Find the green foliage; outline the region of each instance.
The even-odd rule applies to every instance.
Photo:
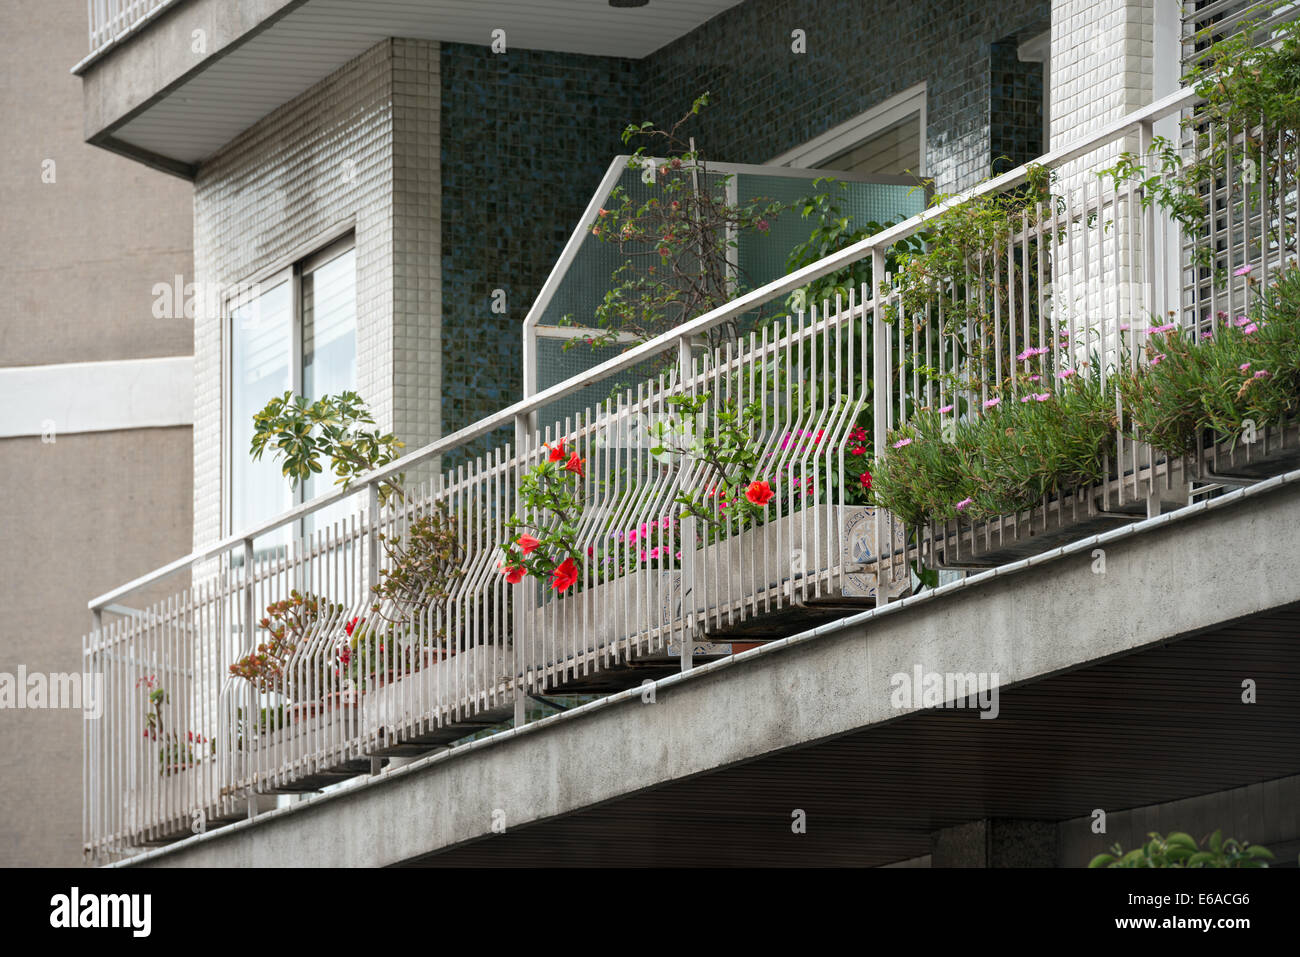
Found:
[[[1114,385],[1101,386],[1099,376],[1074,373],[1058,381],[1055,390],[994,398],[981,416],[962,415],[959,408],[925,409],[889,436],[890,448],[873,462],[875,500],[913,526],[933,520],[989,518],[1030,508],[1048,496],[1065,493],[1105,478],[1104,459],[1111,447],[1116,427]]]
[[[371,610],[382,614],[385,606],[397,615],[387,620],[402,625],[407,632],[421,631],[430,608],[445,602],[457,580],[463,576],[464,549],[459,539],[455,520],[440,501],[422,510],[408,526],[402,538],[378,534],[385,551],[387,566],[379,570],[380,581],[372,588],[377,600]],[[444,637],[439,631],[435,637]]]
[[[695,100],[690,111],[669,128],[657,128],[651,120],[625,127],[623,143],[645,140],[629,158],[629,168],[640,170],[644,182],[657,187],[657,195],[639,203],[621,186],[615,188],[589,230],[594,238],[616,246],[624,261],[611,276],[612,286],[595,310],[594,323],[601,332],[585,341],[594,348],[615,344],[626,335],[643,342],[727,302],[744,291],[745,280],[737,258],[738,236],[747,231],[767,232],[770,220],[782,212],[782,204],[760,198],[744,203],[727,202],[727,184],[731,177],[714,175],[699,150],[682,133],[682,125],[708,105],[707,92]],[[709,335],[711,345],[733,330],[718,329]],[[646,153],[651,145],[659,154],[657,166]],[[574,318],[566,315],[560,324],[575,325]]]
[[[686,514],[701,520],[706,542],[729,530],[735,532],[762,523],[768,515],[767,502],[773,491],[768,477],[760,476],[758,448],[762,427],[762,407],[755,401],[741,406],[733,399],[723,399],[711,405],[711,394],[669,396],[666,401],[676,412],[653,423],[651,454],[664,463],[694,464],[698,469],[691,487],[680,490],[676,500]]]
[[[1166,837],[1151,831],[1147,843],[1126,853],[1117,842],[1108,853],[1097,854],[1089,863],[1089,868],[1267,868],[1274,855],[1265,847],[1231,839],[1223,840],[1221,831],[1217,830],[1206,841],[1204,848],[1191,836],[1182,832],[1172,832]]]
[[[229,667],[230,673],[249,682],[260,693],[283,693],[287,690],[286,673],[291,657],[307,639],[316,635],[321,621],[336,620],[343,612],[343,605],[309,593],[304,594],[294,589],[287,599],[269,604],[259,625],[270,637]],[[295,694],[323,693],[329,683],[323,669],[315,676],[315,688],[294,688]]]
[[[1219,436],[1235,437],[1300,414],[1300,270],[1292,265],[1261,293],[1252,278],[1249,286],[1256,294],[1248,313],[1231,317],[1222,312],[1196,343],[1187,330],[1169,329],[1152,334],[1146,347],[1147,362],[1121,378],[1120,389],[1134,427],[1133,434],[1168,454],[1179,455],[1194,448],[1198,433],[1208,430]]]
[[[1276,188],[1279,170],[1291,181],[1300,159],[1300,20],[1274,27],[1267,43],[1261,33],[1261,19],[1243,24],[1239,33],[1214,43],[1209,56],[1189,73],[1188,81],[1204,100],[1183,123],[1196,144],[1196,156],[1187,161],[1165,138],[1154,138],[1149,157],[1126,151],[1115,166],[1099,173],[1112,179],[1116,186],[1132,181],[1141,187],[1143,207],[1154,205],[1169,212],[1192,236],[1200,236],[1192,251],[1191,260],[1220,284],[1228,278],[1222,252],[1205,240],[1210,235],[1206,200],[1212,191],[1233,190],[1241,202],[1256,213],[1263,212],[1267,244],[1285,249],[1295,243],[1295,221],[1284,214],[1285,192]]]
[[[283,461],[282,471],[294,486],[323,470],[321,459],[327,457],[337,485],[347,489],[354,478],[397,459],[404,444],[392,434],[360,427],[375,423],[358,393],[345,391],[335,396],[325,396],[309,405],[303,397],[287,392],[271,400],[264,409],[254,415],[254,431],[249,454],[258,461],[269,446],[275,458]],[[385,503],[393,496],[402,497],[399,475],[397,480],[379,483],[380,503]]]
[[[1009,275],[1006,266],[1006,245],[1012,237],[1052,215],[1054,204],[1059,204],[1050,191],[1054,175],[1047,167],[1029,166],[1026,183],[1018,189],[978,195],[947,207],[918,237],[923,247],[900,250],[897,255],[898,305],[890,305],[890,320],[899,324],[900,332],[910,333],[928,323],[937,325],[942,311],[944,331],[958,334],[968,323],[981,328],[990,322],[1000,301],[1002,315],[1009,315],[1008,306],[1014,301],[1016,316],[1029,318],[1029,328],[1037,329],[1037,297],[1022,298],[1026,271],[1030,290],[1036,289],[1039,279],[1035,241],[1028,241],[1029,255],[1020,252]],[[1008,349],[1008,341],[990,342],[988,355],[976,354],[977,341],[964,343],[974,358],[992,359],[992,349]],[[931,199],[934,207],[952,202],[953,196],[937,195]]]
[[[553,590],[563,592],[577,583],[582,571],[582,552],[576,540],[583,499],[584,460],[560,441],[554,447],[548,446],[546,459],[523,473],[518,492],[523,506],[522,515],[514,514],[506,526],[511,540],[501,546],[505,554],[501,569],[512,584],[527,576],[549,581]]]

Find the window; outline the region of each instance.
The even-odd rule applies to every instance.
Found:
[[[883,102],[876,107],[773,159],[770,163],[800,168],[834,170],[869,175],[908,175],[923,177],[926,171],[926,85],[921,83]]]
[[[227,532],[233,534],[331,489],[334,477],[324,472],[293,489],[269,451],[257,462],[249,454],[253,430],[252,418],[272,398],[289,390],[312,400],[357,387],[355,249],[350,235],[291,266],[257,282],[227,302],[228,332],[227,456],[225,510]],[[308,533],[345,513],[342,503],[258,540],[259,548],[284,546],[292,536]]]

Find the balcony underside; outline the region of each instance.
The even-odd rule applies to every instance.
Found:
[[[1300,640],[1300,607],[1294,605],[1183,641],[1049,678],[1003,693],[998,720],[981,720],[969,710],[930,711],[812,746],[771,756],[406,862],[407,866],[876,866],[929,854],[934,831],[985,817],[1072,823],[1077,837],[1087,833],[1093,808],[1114,812],[1241,787],[1300,773]],[[1265,692],[1257,705],[1242,705],[1238,675],[1252,677]],[[794,835],[789,828],[795,807],[807,813],[807,834]],[[1059,864],[1081,867],[1087,858]],[[1111,843],[1102,836],[1096,851]]]
[[[534,0],[507,4],[466,3],[453,0],[289,0],[190,0],[162,11],[155,20],[74,68],[83,79],[86,141],[190,179],[199,163],[263,117],[305,91],[375,44],[393,37],[489,46],[495,30],[503,30],[507,46],[580,54],[640,58],[692,30],[739,0],[661,0],[643,9],[618,9],[590,0]],[[202,52],[196,52],[196,31],[202,31]]]
[[[139,860],[153,864],[253,866],[273,862],[315,866],[375,864],[881,864],[926,854],[934,830],[988,816],[1064,821],[1300,775],[1300,582],[1292,572],[1300,563],[1300,472],[1071,547],[1025,566],[1004,568],[879,609],[830,632],[773,645],[661,682],[652,706],[634,691],[375,777],[365,784],[171,846]],[[998,719],[982,721],[974,710],[895,709],[890,700],[891,675],[924,672],[997,672],[1002,689]],[[796,837],[789,828],[793,809],[806,811],[809,831]],[[1243,680],[1255,682],[1258,703],[1242,703]],[[1095,573],[1096,548],[1106,551],[1105,573]],[[492,832],[496,811],[504,813],[505,834]]]

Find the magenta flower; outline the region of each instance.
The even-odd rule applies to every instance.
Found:
[[[900,449],[911,444],[913,440],[910,438],[903,438],[893,444],[893,449]]]
[[[955,405],[949,404],[938,409],[938,413],[942,414],[946,414],[953,411]]]
[[[969,505],[973,504],[973,498],[968,497],[955,504],[956,511],[964,511]]]
[[[1268,377],[1271,374],[1266,370],[1258,370],[1253,377],[1255,379],[1260,379]]]
[[[1016,356],[1018,361],[1024,361],[1035,356],[1044,354],[1048,352],[1049,347],[1029,347]]]
[[[1247,263],[1233,272],[1234,277],[1240,277],[1248,275],[1252,272],[1253,266]]]
[[[1151,334],[1164,333],[1176,328],[1176,323],[1167,323],[1158,326],[1152,327],[1148,330]]]
[[[1239,366],[1239,371],[1242,373],[1246,373],[1250,370],[1251,366],[1251,362],[1246,362]]]
[[[1242,328],[1243,335],[1250,335],[1258,330],[1258,326],[1253,322],[1248,325]]]
[[[1037,382],[1041,380],[1041,375],[1035,374],[1028,377],[1030,382]]]

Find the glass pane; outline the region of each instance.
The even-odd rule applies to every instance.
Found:
[[[282,281],[250,302],[233,310],[231,318],[232,345],[231,394],[231,497],[232,531],[236,532],[288,509],[292,503],[291,487],[269,450],[256,463],[250,456],[253,416],[272,398],[291,389],[292,311],[291,283]],[[288,537],[283,531],[258,540],[259,547],[281,543]]]
[[[303,387],[306,398],[311,401],[357,387],[356,342],[355,248],[332,259],[302,277],[303,339]],[[346,516],[361,506],[358,500],[344,502],[308,516],[304,523],[304,532],[308,534]],[[332,490],[335,480],[327,462],[322,462],[323,472],[310,478],[305,484],[304,501]]]

